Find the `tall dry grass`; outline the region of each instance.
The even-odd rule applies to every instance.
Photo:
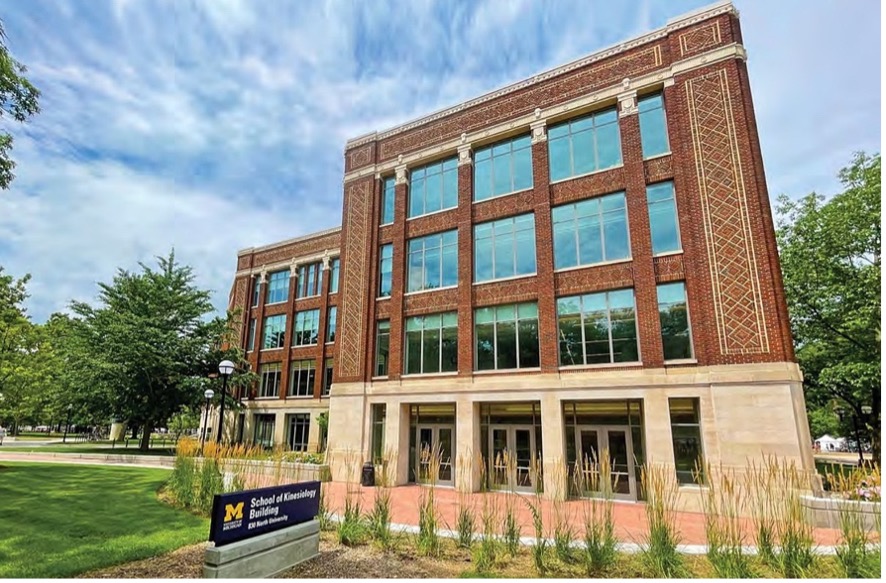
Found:
[[[431,447],[425,446],[420,453],[421,459],[420,468],[424,468],[426,473],[423,482],[425,486],[421,491],[419,503],[419,520],[418,551],[425,556],[438,556],[441,549],[438,531],[439,525],[439,516],[436,508],[435,497],[435,492],[442,460],[442,452],[439,447]]]
[[[551,473],[551,483],[553,487],[551,504],[553,524],[552,526],[553,546],[556,556],[562,564],[571,564],[573,561],[572,542],[575,536],[575,530],[572,523],[572,513],[568,511],[566,504],[569,492],[569,478],[567,466],[560,460],[555,460],[549,469]]]
[[[576,491],[582,498],[582,514],[584,530],[583,543],[583,559],[588,578],[598,575],[613,565],[617,557],[616,547],[617,543],[614,532],[613,497],[615,486],[611,468],[611,461],[608,450],[604,448],[598,460],[595,454],[577,460],[573,477]]]
[[[705,518],[705,532],[707,540],[707,557],[719,578],[748,578],[753,576],[750,559],[744,552],[745,535],[742,518],[748,510],[749,497],[746,483],[737,477],[734,470],[721,467],[713,468],[708,462],[697,468],[696,473],[697,477],[704,476],[706,489],[701,492],[702,506]]]
[[[870,467],[856,467],[852,472],[829,472],[827,476],[832,491],[840,501],[837,507],[841,537],[836,553],[844,575],[848,578],[869,578],[878,576],[881,568],[880,541],[880,470],[878,466]],[[868,524],[865,518],[861,502],[869,502],[873,507],[873,524]]]
[[[677,528],[677,516],[676,512],[679,495],[678,485],[673,467],[648,462],[641,468],[641,482],[646,494],[645,510],[647,525],[647,532],[643,554],[643,560],[654,577],[681,577],[685,572],[683,556],[676,550],[681,538]]]
[[[473,545],[476,523],[472,491],[473,487],[471,480],[472,472],[476,461],[470,452],[465,451],[458,455],[456,462],[456,468],[458,483],[458,492],[456,526],[455,530],[457,535],[456,541],[459,548],[471,549]]]

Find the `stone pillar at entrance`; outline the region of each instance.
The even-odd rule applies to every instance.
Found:
[[[566,462],[566,453],[564,441],[564,426],[562,406],[559,398],[551,394],[544,394],[541,401],[543,467],[544,497],[551,499],[557,497],[561,499],[566,498],[567,484],[561,483],[565,478]]]
[[[658,436],[658,438],[645,441],[645,458],[647,463],[672,464],[674,460],[673,445],[671,436],[670,419],[668,400],[666,395],[651,391],[645,396],[643,411],[644,431],[646,435]]]
[[[481,453],[479,419],[479,404],[472,402],[465,396],[456,402],[456,427],[455,433],[458,445],[455,453],[455,485],[458,490],[465,492],[472,492],[479,491],[481,486],[480,459]]]
[[[388,403],[386,407],[385,432],[385,456],[390,458],[391,467],[390,471],[395,485],[402,485],[408,483],[409,475],[409,406],[397,403]]]

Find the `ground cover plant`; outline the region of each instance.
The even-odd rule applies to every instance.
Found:
[[[156,495],[169,476],[169,470],[144,468],[4,462],[0,469],[0,506],[2,510],[2,527],[0,531],[0,578],[70,577],[91,570],[163,554],[183,546],[205,540],[209,529],[208,520],[165,504]]]

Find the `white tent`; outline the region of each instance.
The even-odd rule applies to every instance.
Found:
[[[822,452],[829,451],[840,451],[844,449],[846,445],[846,441],[845,438],[839,437],[834,437],[826,434],[816,440]]]

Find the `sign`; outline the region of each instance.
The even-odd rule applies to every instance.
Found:
[[[313,520],[319,512],[319,499],[321,483],[317,481],[306,482],[214,495],[209,540],[220,546],[262,534]]]

